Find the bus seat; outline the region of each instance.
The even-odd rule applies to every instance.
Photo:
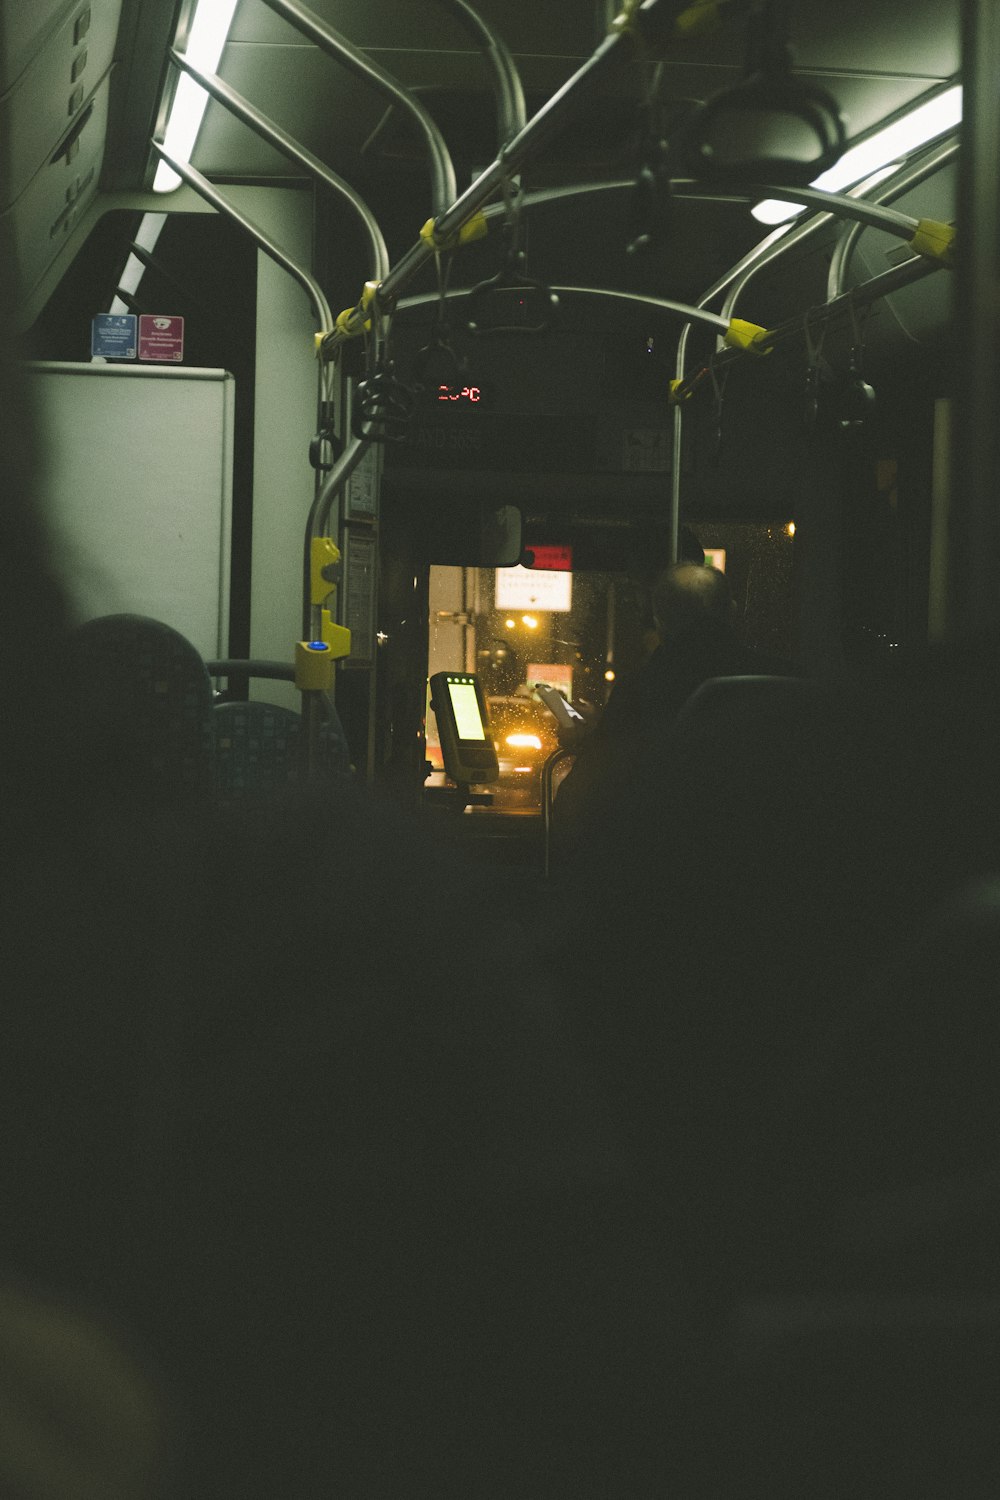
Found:
[[[129,787],[160,803],[210,796],[212,784],[212,689],[202,658],[188,640],[170,626],[148,617],[125,613],[94,618],[71,631],[67,644],[69,694],[77,727],[74,749],[80,758],[81,769],[101,783],[119,790]]]
[[[300,715],[292,709],[259,701],[230,701],[217,704],[213,711],[215,784],[218,798],[224,803],[276,793],[294,782],[298,774]],[[331,774],[345,774],[350,770],[346,742],[338,722],[328,717],[320,726],[319,741],[322,770]]]
[[[672,740],[682,742],[686,736],[697,734],[712,738],[717,734],[721,721],[734,715],[755,720],[773,720],[783,712],[794,712],[797,706],[816,698],[818,689],[816,684],[802,677],[778,675],[747,674],[711,678],[701,684],[685,702],[673,724]]]
[[[801,858],[808,842],[797,838],[806,809],[828,802],[832,788],[823,791],[819,782],[831,776],[830,749],[838,734],[838,709],[817,684],[802,678],[748,675],[713,678],[701,684],[684,704],[674,722],[657,734],[653,725],[636,766],[637,788],[654,820],[686,826],[693,818],[717,843],[699,853],[709,877],[719,864],[719,851],[725,849],[726,859],[759,871],[767,847],[775,858],[786,852]]]
[[[698,1175],[737,1183],[756,1202],[771,1192],[786,1148],[807,1159],[806,1142],[798,1139],[800,1077],[821,1054],[830,1011],[845,984],[867,971],[878,911],[865,908],[867,843],[854,837],[863,802],[848,752],[852,720],[840,697],[814,682],[790,677],[751,676],[710,679],[693,694],[664,738],[647,742],[621,826],[610,829],[600,853],[622,875],[598,897],[616,943],[607,960],[616,985],[627,990],[638,1043],[626,1040],[630,1068],[661,1067],[654,1059],[667,1057],[675,1107],[699,1121]],[[575,930],[593,926],[597,898],[587,894]],[[664,1004],[667,995],[685,996],[683,1004]],[[684,1190],[703,1193],[694,1179]],[[650,1098],[660,1084],[653,1073]]]
[[[849,728],[845,706],[817,683],[801,678],[773,676],[734,676],[709,679],[692,694],[663,740],[649,748],[657,762],[646,767],[647,776],[655,769],[666,776],[690,806],[697,806],[704,826],[717,834],[731,858],[743,855],[752,868],[758,869],[766,847],[792,856],[795,862],[817,852],[814,841],[804,837],[803,821],[842,805],[845,767],[840,745]]]
[[[224,804],[280,792],[296,780],[300,770],[300,715],[295,709],[255,699],[245,701],[228,699],[216,703],[213,713],[214,770],[216,797]],[[319,763],[316,769],[325,776],[347,775],[351,772],[350,752],[345,732],[330,694],[322,694],[318,739]],[[264,680],[294,683],[294,667],[289,661],[257,659],[219,659],[205,663],[213,682],[232,684]]]
[[[280,790],[295,778],[299,716],[289,708],[255,701],[218,703],[213,710],[214,764],[216,791],[220,801],[231,802],[251,795],[266,794]]]

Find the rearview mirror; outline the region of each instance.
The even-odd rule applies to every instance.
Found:
[[[513,567],[519,562],[522,550],[522,519],[520,509],[511,505],[495,506],[485,502],[448,496],[435,499],[425,505],[417,545],[425,560],[432,564],[467,567]]]

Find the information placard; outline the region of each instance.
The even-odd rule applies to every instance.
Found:
[[[137,358],[137,317],[133,314],[99,314],[92,319],[91,355],[95,358],[133,360]]]
[[[551,571],[518,567],[496,569],[496,608],[500,610],[509,609],[532,609],[550,612],[569,612],[572,607],[572,573],[565,571]]]
[[[353,517],[368,517],[375,519],[378,515],[379,487],[381,452],[379,444],[372,444],[354,469],[347,482],[346,490],[348,514]]]
[[[181,363],[183,359],[184,343],[184,318],[178,316],[156,315],[142,315],[139,319],[139,359],[143,361]]]
[[[374,661],[375,649],[375,620],[376,550],[375,536],[369,531],[358,528],[348,528],[344,533],[342,542],[343,574],[340,587],[343,592],[343,623],[351,630],[352,642],[351,653],[343,662],[343,668],[370,667]]]

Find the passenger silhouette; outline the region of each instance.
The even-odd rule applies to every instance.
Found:
[[[686,561],[671,565],[657,576],[652,589],[652,612],[660,642],[636,673],[615,685],[601,720],[577,753],[573,767],[563,781],[553,805],[552,826],[554,865],[565,867],[588,857],[588,844],[604,824],[614,821],[619,799],[631,785],[644,747],[661,743],[684,703],[705,679],[750,671],[750,659],[740,644],[736,626],[736,606],[724,574],[713,567]]]
[[[154,1369],[169,1451],[149,1500],[243,1500],[378,1495],[651,1492],[677,1459],[661,1416],[675,1351],[692,1345],[684,1299],[597,1103],[585,1095],[561,1014],[515,953],[484,948],[483,913],[497,914],[499,895],[354,785],[300,789],[248,810],[160,804],[93,757],[80,764],[58,679],[70,612],[31,493],[31,441],[7,349],[0,360],[0,692],[2,1043],[0,1050],[0,1267],[8,1283],[38,1288],[39,1305],[93,1308],[101,1325],[124,1328]],[[86,1410],[70,1391],[41,1443],[56,1449]],[[667,1339],[656,1311],[666,1292],[674,1332]],[[0,1341],[0,1383],[17,1372]]]
[[[69,611],[31,491],[31,450],[15,372],[0,348],[0,832],[1,838],[0,1257],[6,1288],[27,1285],[26,1309],[88,1307],[151,1367],[149,1423],[138,1424],[135,1500],[316,1500],[344,1496],[596,1496],[736,1494],[725,1482],[699,1489],[702,1421],[731,1416],[702,1361],[735,1299],[750,1291],[815,1287],[819,1231],[835,1201],[859,1184],[889,1189],[996,1159],[986,1033],[991,994],[963,978],[965,1042],[940,1059],[969,928],[950,928],[934,964],[922,953],[913,994],[858,982],[881,960],[899,959],[943,889],[998,868],[995,655],[943,679],[929,711],[849,701],[803,687],[719,694],[698,684],[741,668],[730,606],[712,570],[670,573],[659,601],[663,654],[606,719],[605,740],[631,746],[623,789],[540,959],[512,942],[492,951],[483,929],[513,930],[499,894],[353,785],[299,790],[252,809],[165,809],[74,752],[60,676]],[[48,1409],[43,1458],[88,1417],[57,1356],[47,1370],[62,1394]],[[122,1436],[115,1420],[87,1427],[87,1451]],[[876,1153],[867,1147],[889,1097],[896,1115]],[[0,1381],[21,1379],[6,1327]],[[114,1359],[93,1377],[115,1410]],[[8,1429],[0,1437],[0,1472],[12,1456]]]

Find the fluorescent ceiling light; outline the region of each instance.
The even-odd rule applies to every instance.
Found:
[[[166,214],[147,213],[143,217],[139,230],[133,243],[138,248],[151,255],[154,249],[166,219]],[[137,290],[145,269],[143,261],[134,253],[130,253],[118,283],[118,291],[133,296]],[[113,300],[108,310],[112,314],[123,314],[129,312],[129,306],[121,296],[117,295]]]
[[[217,72],[238,0],[200,0],[184,50],[186,57],[203,72],[213,73]],[[184,163],[190,162],[209,97],[205,90],[185,73],[179,77],[166,128],[163,145],[173,158]],[[153,191],[170,192],[180,185],[181,178],[161,159],[153,183]]]
[[[890,174],[896,165],[917,149],[958,126],[962,118],[962,88],[953,86],[847,150],[831,168],[817,177],[810,186],[830,192],[842,192],[859,184],[871,187]],[[785,201],[771,199],[758,202],[751,211],[754,217],[765,224],[780,224],[803,213],[805,208]]]

